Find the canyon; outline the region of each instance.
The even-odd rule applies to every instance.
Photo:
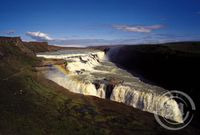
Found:
[[[166,96],[162,96],[162,93],[168,91],[160,87],[143,82],[139,78],[134,76],[125,70],[118,67],[112,62],[109,59],[110,52],[109,51],[106,53],[103,51],[92,49],[79,49],[73,50],[64,50],[52,52],[42,53],[38,53],[36,57],[42,57],[48,59],[62,59],[66,61],[61,65],[50,65],[45,73],[46,78],[53,81],[63,87],[75,93],[86,95],[95,96],[100,98],[107,99],[125,104],[141,110],[150,112],[172,120],[178,122],[183,122],[182,115],[177,102],[173,100]]]
[[[163,107],[163,102],[167,101],[168,97],[159,98],[161,94],[172,89],[164,87],[152,79],[156,83],[154,84],[143,79],[150,79],[144,75],[159,78],[155,80],[164,80],[157,75],[163,72],[172,75],[178,71],[166,70],[173,65],[175,70],[179,66],[169,63],[165,71],[162,67],[162,60],[169,58],[179,64],[178,58],[185,63],[191,59],[190,65],[193,65],[191,72],[184,70],[182,78],[179,82],[185,82],[180,85],[183,86],[187,85],[193,88],[198,87],[198,83],[194,83],[196,80],[187,75],[190,73],[197,73],[198,70],[193,70],[199,66],[197,64],[199,60],[198,44],[193,46],[193,43],[180,43],[180,46],[170,45],[170,49],[164,45],[153,45],[123,46],[111,48],[110,46],[79,48],[51,46],[44,42],[23,42],[20,37],[0,37],[0,109],[0,134],[60,134],[86,134],[90,135],[97,134],[107,134],[111,135],[126,134],[156,134],[165,134],[169,135],[174,134],[199,134],[199,112],[197,111],[191,124],[179,131],[170,131],[163,128],[155,121],[154,113],[164,117],[168,106],[169,113],[167,118],[181,123],[180,111],[176,102],[172,100],[168,102]],[[185,91],[192,95],[192,99],[197,99],[195,103],[198,105],[198,91],[192,89],[192,91]],[[164,82],[168,83],[174,79],[178,83],[178,79],[170,76]],[[158,113],[154,111],[158,101],[158,107],[162,108]],[[135,74],[138,68],[141,72]],[[141,74],[144,78],[137,75]],[[183,68],[188,69],[185,65]],[[196,76],[199,74],[191,74]]]

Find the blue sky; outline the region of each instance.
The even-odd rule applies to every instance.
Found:
[[[87,45],[110,44],[127,44],[150,43],[177,41],[183,41],[200,40],[200,0],[1,0],[0,11],[0,36],[21,36],[23,40],[28,40],[47,41],[51,44],[66,45]]]

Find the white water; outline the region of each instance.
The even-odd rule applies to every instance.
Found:
[[[141,81],[136,77],[132,76],[130,73],[115,66],[112,62],[108,61],[103,51],[99,51],[82,49],[83,50],[69,50],[47,53],[41,53],[36,56],[41,57],[59,59],[65,59],[67,63],[66,68],[69,72],[68,74],[64,73],[56,66],[52,66],[46,75],[47,78],[51,80],[73,92],[78,93],[85,95],[89,95],[96,96],[100,98],[108,98],[113,101],[120,102],[124,103],[135,108],[145,111],[158,114],[159,115],[178,122],[182,122],[182,115],[180,110],[176,101],[172,100],[167,97],[160,96],[160,93],[167,91],[159,87],[147,84]],[[155,111],[157,107],[159,111]]]

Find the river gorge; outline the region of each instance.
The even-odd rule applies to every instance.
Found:
[[[71,49],[69,50],[62,50],[51,52],[38,53],[36,57],[41,57],[47,59],[60,59],[64,60],[64,63],[60,65],[48,65],[48,70],[44,72],[46,78],[58,84],[63,87],[72,92],[91,96],[95,96],[103,99],[107,99],[113,101],[123,103],[138,109],[159,115],[166,118],[177,122],[182,123],[183,121],[182,115],[177,102],[173,100],[166,96],[161,96],[163,92],[167,91],[166,89],[150,84],[144,82],[137,77],[133,75],[127,71],[115,65],[115,63],[111,62],[109,57],[111,53],[116,53],[109,50],[108,52],[103,51],[94,49]]]

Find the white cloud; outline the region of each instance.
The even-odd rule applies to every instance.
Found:
[[[152,32],[154,30],[160,29],[164,27],[163,25],[155,25],[145,26],[139,25],[135,26],[131,25],[113,25],[113,29],[114,28],[118,30],[121,30],[127,32],[134,32],[147,33]]]
[[[31,38],[36,40],[39,41],[50,41],[54,40],[54,39],[48,36],[48,34],[40,32],[28,32],[25,34],[31,37]]]

